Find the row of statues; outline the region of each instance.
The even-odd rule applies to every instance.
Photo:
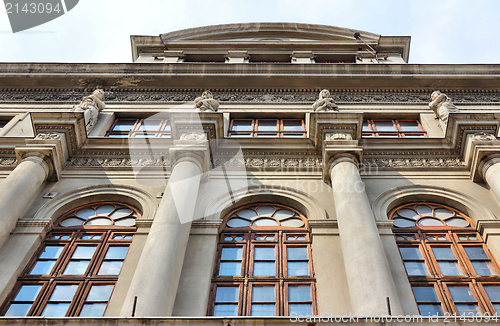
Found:
[[[101,89],[96,89],[91,95],[84,97],[80,103],[74,107],[74,112],[83,112],[84,116],[87,133],[92,129],[97,121],[98,115],[105,107],[103,100],[105,92]],[[431,101],[428,107],[435,113],[436,117],[439,121],[440,127],[444,129],[448,121],[449,113],[460,112],[451,101],[449,97],[439,91],[434,91],[431,95]],[[205,90],[200,97],[195,98],[194,103],[194,109],[198,112],[217,112],[219,107],[219,102],[213,98],[212,94],[209,90]],[[312,112],[338,112],[338,107],[335,103],[328,90],[324,89],[319,94],[319,98],[312,104]]]

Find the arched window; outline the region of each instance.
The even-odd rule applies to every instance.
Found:
[[[463,213],[453,208],[440,204],[423,202],[408,204],[398,207],[390,212],[389,217],[394,220],[394,231],[398,245],[421,315],[442,315],[446,313],[461,315],[493,314],[500,313],[500,271],[497,264],[479,234],[475,230],[473,221]]]
[[[208,314],[216,316],[261,316],[310,315],[316,313],[315,281],[311,254],[310,237],[307,227],[307,219],[297,211],[291,208],[276,204],[253,204],[236,209],[225,217],[219,240],[217,261],[215,268]]]
[[[8,298],[0,309],[3,316],[34,316],[57,317],[71,316],[90,317],[103,315],[124,261],[135,230],[135,220],[141,216],[136,209],[126,204],[111,202],[103,202],[82,206],[69,212],[60,217],[18,279]]]

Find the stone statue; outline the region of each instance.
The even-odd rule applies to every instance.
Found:
[[[104,91],[101,89],[96,89],[91,95],[84,97],[80,103],[74,107],[74,112],[84,112],[85,125],[87,133],[87,135],[94,126],[96,122],[100,112],[106,107],[102,100],[104,96]]]
[[[206,90],[207,91],[204,91],[201,97],[197,97],[194,101],[195,108],[197,112],[206,112],[204,111],[213,112],[217,112],[219,105],[218,101],[216,101],[213,97],[212,93],[210,91]]]
[[[329,111],[338,112],[338,107],[334,102],[330,95],[329,91],[325,89],[324,89],[320,92],[319,97],[319,99],[315,101],[313,105],[312,106],[313,111],[316,112],[325,112]]]
[[[440,122],[440,126],[444,129],[447,125],[448,117],[450,113],[459,112],[458,108],[453,104],[448,96],[444,94],[439,91],[434,91],[431,95],[431,100],[432,100],[429,104],[429,106],[433,111]]]

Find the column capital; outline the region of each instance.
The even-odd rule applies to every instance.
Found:
[[[490,134],[482,132],[469,135],[467,141],[465,158],[471,173],[471,179],[475,182],[483,182],[485,176],[486,170],[494,164],[500,161],[500,143],[493,134]]]
[[[67,157],[67,151],[64,145],[65,141],[65,133],[60,133],[52,132],[50,133],[39,133],[34,139],[26,140],[26,146],[19,147],[15,147],[16,159],[18,163],[28,160],[35,162],[41,165],[46,172],[46,179],[53,181],[58,181],[64,168]]]
[[[334,141],[330,141],[328,145],[326,143],[323,149],[323,172],[322,176],[324,181],[329,181],[331,176],[330,173],[332,168],[339,163],[348,161],[354,164],[359,168],[359,164],[361,163],[363,148],[357,145],[357,141],[335,140]]]
[[[169,158],[173,169],[176,164],[183,161],[189,161],[193,162],[198,165],[203,173],[209,171],[210,167],[210,163],[209,146],[208,141],[203,139],[197,139],[197,137],[202,137],[198,135],[194,135],[190,135],[187,139],[177,140],[174,141],[174,146],[169,149]]]

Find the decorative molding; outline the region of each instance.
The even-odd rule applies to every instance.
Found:
[[[497,141],[497,139],[493,134],[489,133],[481,132],[477,132],[479,133],[474,133],[471,139],[473,141]]]
[[[340,133],[327,133],[325,137],[325,140],[329,141],[346,140],[351,140],[353,139],[351,134],[349,133],[344,133],[338,132]]]
[[[38,140],[57,140],[61,139],[61,135],[56,133],[40,133],[33,139]]]
[[[15,166],[17,165],[17,161],[16,158],[0,158],[0,166]]]
[[[214,99],[220,103],[301,103],[308,104],[317,100],[318,89],[310,89],[294,90],[290,89],[272,90],[241,90],[213,89]],[[402,90],[398,89],[378,90],[365,89],[353,90],[330,90],[331,97],[336,104],[361,103],[389,103],[422,104],[427,105],[431,91],[426,89]],[[138,102],[193,102],[203,89],[176,90],[172,89],[144,89],[140,90],[126,89],[105,89],[105,99],[107,103]],[[92,89],[0,89],[0,102],[56,102],[78,104]],[[446,90],[441,90],[454,98],[454,103],[465,103],[478,104],[485,103],[498,105],[500,101],[500,92],[489,90]]]
[[[207,140],[207,136],[206,133],[200,132],[183,132],[182,134],[181,132],[180,140]]]
[[[170,162],[168,159],[168,155],[165,157],[154,159],[141,159],[119,158],[83,158],[77,157],[71,158],[66,162],[66,166],[71,167],[104,167],[102,168],[111,167],[145,167],[149,166],[154,167],[170,167]]]
[[[246,157],[248,158],[233,158],[228,160],[226,159],[217,158],[214,160],[215,166],[236,167],[257,168],[305,168],[314,169],[322,167],[322,163],[320,158],[259,158]]]
[[[428,167],[465,168],[467,164],[462,160],[458,158],[371,158],[367,159],[365,158],[362,162],[362,167],[367,168],[374,168],[372,167],[381,168],[428,168]]]

